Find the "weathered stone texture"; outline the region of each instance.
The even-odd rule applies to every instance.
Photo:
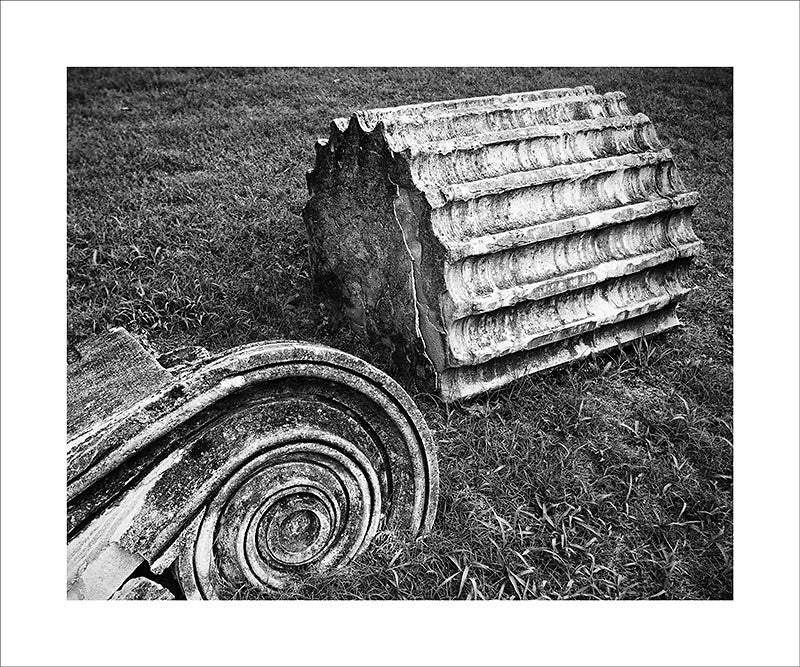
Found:
[[[647,115],[630,113],[621,91],[598,95],[591,86],[360,111],[331,125],[330,138],[318,141],[316,165],[308,178],[311,197],[304,213],[317,285],[337,300],[352,323],[374,343],[387,341],[401,354],[390,360],[396,369],[426,367],[446,400],[466,398],[526,375],[677,325],[674,305],[688,293],[685,265],[703,246],[692,230],[690,217],[699,195],[684,188],[669,149],[664,147]]]
[[[171,567],[188,598],[222,598],[242,588],[278,591],[309,574],[328,571],[347,563],[367,547],[379,528],[406,532],[412,537],[429,531],[435,516],[438,493],[438,470],[434,442],[420,411],[395,381],[360,359],[323,346],[291,342],[249,344],[214,356],[196,351],[167,358],[152,392],[72,435],[68,443],[68,598],[108,599],[144,561],[156,576]],[[153,375],[155,361],[124,331],[116,330],[93,345],[94,370],[103,375],[124,372],[129,380],[136,375],[137,364],[114,365],[113,358],[124,339],[128,360],[138,358],[147,378]],[[92,405],[102,404],[104,394],[120,386],[113,378],[97,376],[95,384],[101,395],[91,397]],[[69,384],[69,393],[86,391],[90,378]]]
[[[110,599],[115,600],[174,600],[175,596],[168,590],[156,582],[143,577],[136,577],[125,582],[121,588],[112,595]]]

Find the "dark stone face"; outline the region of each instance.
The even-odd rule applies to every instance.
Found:
[[[431,373],[430,362],[425,358],[422,342],[417,340],[418,302],[422,285],[417,283],[418,274],[408,237],[419,233],[419,224],[426,218],[424,202],[412,211],[407,205],[398,205],[398,192],[413,185],[405,161],[394,159],[381,134],[364,132],[357,122],[350,122],[345,132],[332,137],[328,143],[317,148],[317,166],[308,179],[312,196],[303,213],[309,236],[310,257],[316,286],[343,315],[353,330],[369,344],[376,356],[377,362],[406,384]],[[429,309],[434,318],[438,306]]]

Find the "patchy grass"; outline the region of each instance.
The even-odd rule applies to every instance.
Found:
[[[440,511],[433,534],[414,544],[385,533],[358,562],[334,576],[308,582],[295,596],[334,598],[598,598],[715,599],[732,597],[732,71],[716,69],[464,69],[260,69],[69,70],[68,77],[68,343],[117,324],[147,337],[157,350],[192,343],[215,350],[260,339],[284,337],[325,342],[373,361],[372,355],[312,293],[301,210],[307,199],[305,173],[313,166],[313,140],[326,134],[329,120],[359,108],[591,83],[600,91],[626,90],[632,110],[648,113],[675,154],[686,182],[703,196],[693,224],[708,248],[693,273],[698,288],[680,309],[685,328],[519,382],[460,407],[449,406],[410,387],[439,441],[442,488]]]

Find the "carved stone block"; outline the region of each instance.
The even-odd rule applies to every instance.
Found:
[[[295,342],[255,343],[214,355],[196,351],[165,360],[169,369],[156,362],[128,332],[118,328],[88,346],[70,374],[68,407],[83,414],[70,419],[67,460],[68,598],[103,599],[130,594],[122,585],[143,562],[157,576],[172,568],[187,598],[224,598],[243,588],[277,592],[310,574],[328,571],[343,565],[367,548],[377,530],[386,529],[418,536],[431,529],[438,501],[438,466],[433,438],[417,406],[395,381],[362,360],[325,346]],[[95,420],[80,406],[94,406]],[[114,410],[98,409],[109,402]]]
[[[315,169],[307,176],[311,197],[304,212],[316,285],[336,300],[355,329],[372,341],[394,350],[393,364],[398,373],[404,366],[426,371],[447,401],[467,398],[519,378],[678,325],[674,306],[687,294],[686,265],[703,245],[693,232],[690,218],[699,196],[684,187],[669,149],[664,147],[647,115],[630,113],[623,92],[596,94],[592,86],[558,89],[361,111],[332,123],[329,138],[317,142]]]

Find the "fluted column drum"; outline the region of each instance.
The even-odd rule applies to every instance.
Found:
[[[307,176],[311,197],[304,211],[316,286],[342,309],[356,331],[387,351],[387,361],[399,374],[407,370],[429,379],[447,401],[467,398],[522,377],[679,324],[674,307],[690,290],[686,266],[703,245],[692,230],[691,215],[699,196],[684,186],[670,150],[662,144],[649,117],[630,112],[623,92],[598,93],[590,86],[567,88],[360,111],[331,123],[330,136],[317,142],[315,169]]]

